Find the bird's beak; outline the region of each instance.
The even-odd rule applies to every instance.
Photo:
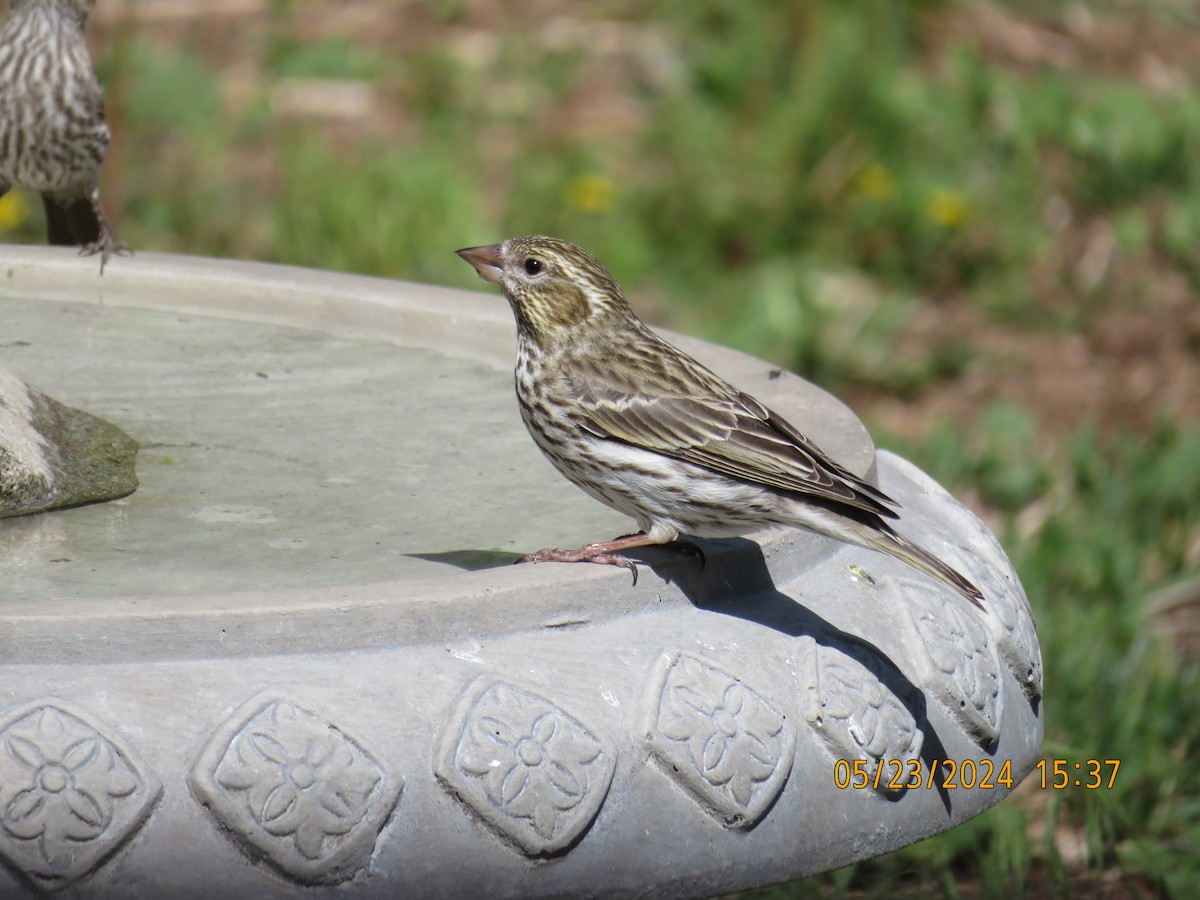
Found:
[[[458,255],[472,266],[483,281],[493,284],[500,285],[503,263],[499,254],[500,248],[499,244],[490,245],[463,249],[456,251]]]

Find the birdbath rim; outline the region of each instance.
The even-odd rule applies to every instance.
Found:
[[[359,649],[543,628],[565,628],[630,615],[666,604],[693,604],[677,577],[697,561],[652,548],[644,553],[636,587],[625,570],[598,566],[551,564],[494,567],[433,578],[369,581],[283,591],[269,588],[195,593],[184,604],[153,595],[130,596],[63,608],[28,598],[3,605],[0,614],[22,633],[17,661],[108,661],[213,655],[224,656]],[[113,259],[101,278],[92,260],[60,248],[5,245],[0,266],[0,300],[93,303],[314,330],[348,338],[382,340],[400,347],[422,347],[511,371],[516,327],[500,295],[268,263],[144,252],[131,259]],[[874,474],[875,449],[864,427],[844,404],[802,379],[743,353],[665,331],[669,339],[772,406],[858,475]],[[731,593],[768,589],[768,584],[736,583],[743,571],[769,572],[772,580],[788,581],[828,552],[829,540],[790,529],[770,529],[741,540],[705,543],[708,567]],[[520,429],[512,393],[512,426]],[[547,467],[546,480],[558,477]]]

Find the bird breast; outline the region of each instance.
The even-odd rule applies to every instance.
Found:
[[[0,179],[30,190],[58,191],[93,180],[103,159],[110,133],[104,120],[103,95],[95,75],[81,30],[49,9],[39,6],[25,8],[21,16],[11,18],[0,33]]]

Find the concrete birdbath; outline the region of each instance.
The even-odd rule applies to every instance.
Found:
[[[94,262],[59,249],[4,246],[0,252],[0,363],[37,390],[109,420],[140,441],[137,492],[118,501],[0,521],[0,897],[31,895],[69,885],[71,896],[317,897],[622,895],[705,896],[811,874],[894,849],[962,822],[1001,800],[1039,758],[1041,658],[1026,597],[1000,547],[979,520],[907,461],[879,451],[847,408],[799,378],[729,350],[681,338],[681,346],[779,411],[854,472],[871,475],[908,510],[903,529],[983,588],[986,613],[890,558],[790,529],[704,544],[706,563],[666,550],[646,550],[637,586],[621,568],[508,562],[542,546],[574,546],[628,532],[630,523],[564,482],[541,457],[519,421],[510,381],[515,327],[501,297],[284,267],[142,253],[97,275]]]

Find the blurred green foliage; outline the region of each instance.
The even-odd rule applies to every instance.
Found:
[[[137,35],[121,44],[128,121],[124,233],[134,246],[226,254],[465,285],[472,277],[446,249],[530,230],[562,234],[592,249],[631,291],[660,297],[671,320],[789,364],[830,386],[880,376],[823,348],[839,311],[816,293],[832,272],[857,271],[889,290],[871,301],[880,309],[916,295],[953,303],[967,294],[997,315],[1039,326],[1075,324],[1105,287],[1075,284],[1067,274],[1031,283],[1030,269],[1053,254],[1058,236],[1051,205],[1076,222],[1106,216],[1125,255],[1152,254],[1196,283],[1200,212],[1200,97],[1193,91],[1152,92],[1121,77],[1044,69],[1017,73],[990,63],[971,44],[948,44],[931,60],[922,43],[922,22],[943,4],[887,1],[732,4],[702,0],[661,4],[654,13],[618,4],[604,11],[663,38],[610,64],[639,121],[615,134],[564,125],[595,73],[577,44],[555,45],[519,23],[493,34],[477,59],[438,39],[392,55],[336,37],[303,40],[289,30],[291,4],[275,4],[273,25],[258,49],[262,92],[232,115],[221,109],[221,72],[185,49],[164,53]],[[271,86],[296,79],[370,80],[407,123],[401,140],[388,133],[346,141],[333,129],[270,117]],[[926,366],[881,376],[915,388],[959,370],[952,353]],[[904,316],[874,308],[857,336],[878,345],[904,324]],[[440,26],[452,30],[467,13],[439,6]],[[31,222],[18,236],[36,238],[39,225]],[[581,179],[604,189],[580,192]]]
[[[436,39],[390,53],[339,37],[303,38],[292,30],[293,3],[273,3],[271,26],[254,49],[261,80],[251,101],[231,111],[222,107],[222,71],[185,47],[166,52],[134,34],[98,63],[103,77],[120,68],[125,89],[113,99],[126,109],[124,232],[133,246],[241,256],[470,286],[472,276],[446,249],[531,230],[560,234],[586,246],[605,261],[631,293],[657,296],[671,321],[791,365],[829,386],[882,379],[908,390],[957,373],[962,364],[948,348],[932,363],[884,373],[822,349],[839,311],[816,293],[831,274],[853,270],[888,288],[870,302],[882,308],[914,295],[954,303],[967,296],[996,315],[1038,326],[1073,327],[1105,293],[1105,284],[1081,284],[1060,266],[1034,281],[1029,272],[1054,256],[1062,227],[1100,217],[1112,223],[1120,252],[1145,256],[1199,285],[1195,248],[1200,238],[1200,96],[1194,91],[1152,91],[1121,76],[1044,68],[1017,72],[993,64],[969,41],[926,48],[922,24],[946,2],[730,2],[675,0],[650,11],[629,3],[600,4],[580,16],[575,43],[544,41],[545,23],[517,21],[488,35],[483,51]],[[272,88],[292,79],[361,80],[377,85],[383,117],[399,115],[407,127],[345,140],[336,127],[283,121],[271,115]],[[634,127],[567,127],[582,95],[616,89],[636,107]],[[610,18],[660,39],[638,43],[596,71],[587,29]],[[904,317],[876,308],[863,317],[858,339],[879,345],[904,325]],[[452,35],[468,16],[466,7],[439,3],[431,14],[442,35]],[[35,240],[41,222],[31,221],[11,233]],[[577,190],[581,180],[606,186],[602,192]]]

